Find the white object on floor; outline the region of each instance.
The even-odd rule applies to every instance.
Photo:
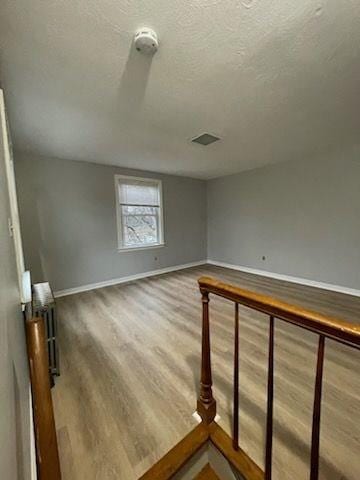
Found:
[[[201,423],[202,420],[200,416],[196,410],[192,415],[195,420],[199,423]],[[214,421],[216,422],[220,422],[219,421],[221,417],[217,414],[216,415]]]

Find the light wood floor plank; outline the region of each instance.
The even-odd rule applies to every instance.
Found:
[[[356,323],[360,320],[360,302],[358,298],[213,266],[204,266],[137,281],[130,284],[113,286],[57,299],[62,370],[53,394],[64,480],[120,479],[135,480],[190,431],[196,425],[191,415],[195,408],[199,379],[201,335],[201,301],[196,281],[199,276],[207,274],[241,286]],[[277,320],[275,332],[275,399],[274,480],[307,480],[316,355],[316,335]],[[360,353],[328,340],[325,354],[320,480],[360,480]],[[265,315],[240,307],[240,445],[259,465],[263,466],[265,425],[268,320]],[[233,305],[225,300],[212,297],[210,303],[214,389],[223,428],[230,433],[233,344]]]

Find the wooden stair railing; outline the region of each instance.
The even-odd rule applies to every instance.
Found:
[[[200,392],[197,410],[205,425],[212,425],[216,414],[216,403],[212,393],[211,351],[210,346],[209,301],[209,293],[222,297],[235,303],[234,367],[233,425],[232,447],[235,452],[239,449],[239,317],[239,304],[269,315],[269,344],[266,429],[265,452],[265,480],[272,480],[272,450],[273,428],[274,374],[274,336],[275,318],[308,330],[319,335],[313,413],[310,470],[310,480],[319,480],[319,452],[322,384],[325,344],[326,337],[351,347],[360,349],[360,325],[355,325],[299,307],[291,305],[268,296],[262,295],[227,284],[209,277],[200,277],[199,284],[203,304],[202,325],[202,355]],[[244,477],[251,480],[255,478],[252,473]]]
[[[194,456],[198,452],[203,448],[208,447],[210,443],[214,446],[233,467],[239,472],[244,480],[264,480],[264,475],[262,471],[240,448],[236,451],[233,449],[232,440],[222,428],[215,422],[208,424],[201,422],[187,435],[145,473],[137,480],[168,480],[174,478],[188,463]]]
[[[44,321],[42,317],[25,319],[27,344],[32,395],[35,438],[36,455],[38,480],[61,480],[61,475],[57,441],[52,400],[50,386],[47,349]]]

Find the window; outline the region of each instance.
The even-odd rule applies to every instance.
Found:
[[[163,245],[163,225],[162,202],[162,186],[160,180],[148,179],[116,175],[115,180],[117,207],[118,241],[120,250],[126,250],[159,246]]]

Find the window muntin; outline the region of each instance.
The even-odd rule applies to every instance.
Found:
[[[117,207],[118,217],[119,249],[145,248],[163,244],[162,209],[162,202],[161,181],[150,179],[141,179],[133,177],[116,176]]]

